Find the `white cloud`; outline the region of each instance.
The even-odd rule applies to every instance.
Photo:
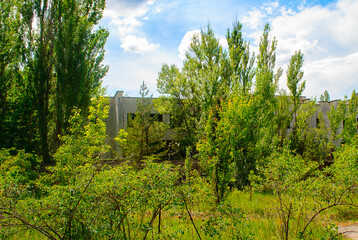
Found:
[[[104,17],[110,20],[110,28],[112,35],[118,38],[122,43],[120,46],[126,51],[137,53],[146,52],[151,51],[159,47],[159,44],[149,43],[147,39],[143,37],[138,37],[134,35],[143,35],[139,28],[143,25],[143,21],[147,21],[149,19],[148,15],[151,9],[151,6],[156,2],[153,0],[120,0],[122,1],[109,0],[107,3],[107,7],[104,12]],[[160,11],[156,8],[153,12],[157,13]]]
[[[117,34],[121,37],[134,32],[136,28],[141,26],[142,24],[139,20],[134,17],[129,17],[125,18],[114,18],[110,24],[115,26],[117,31],[116,34]]]
[[[226,37],[219,36],[218,41],[219,39],[219,43],[220,43],[222,47],[227,49],[229,47],[227,41]]]
[[[157,88],[157,82],[158,72],[161,68],[163,62],[169,64],[180,64],[176,55],[175,50],[163,50],[159,48],[157,51],[141,54],[140,58],[132,54],[125,54],[123,58],[118,58],[115,52],[108,52],[106,59],[106,63],[109,62],[116,67],[110,67],[108,75],[104,78],[104,86],[108,85],[108,91],[112,97],[117,90],[122,90],[130,96],[138,96],[140,85],[144,80],[153,95],[158,97]]]
[[[305,79],[307,79],[307,84],[305,93],[308,97],[313,96],[319,96],[324,90],[328,90],[331,96],[331,99],[342,98],[345,94],[349,97],[352,90],[357,88],[357,76],[358,72],[356,66],[358,66],[358,52],[341,57],[334,57],[310,62],[310,63],[305,65],[304,69],[305,73]]]
[[[146,38],[142,38],[137,36],[131,35],[127,35],[123,40],[122,45],[121,43],[121,48],[123,48],[125,52],[131,52],[136,53],[149,52],[154,50],[158,48],[159,46],[159,44],[152,44],[148,42]]]
[[[187,32],[182,39],[180,44],[178,48],[179,55],[178,55],[181,60],[185,59],[185,55],[186,53],[189,49],[191,43],[193,39],[194,35],[200,35],[200,30],[192,30]]]
[[[254,10],[248,12],[248,15],[243,17],[242,22],[244,25],[248,25],[251,29],[257,30],[261,24],[262,24],[263,20],[266,16],[265,12],[259,9],[255,8]]]
[[[275,1],[266,3],[264,3],[261,7],[257,8],[253,8],[250,12],[249,10],[247,16],[243,16],[242,21],[243,25],[247,26],[252,30],[256,31],[258,30],[262,30],[263,26],[268,22],[271,22],[275,17],[280,16],[289,16],[295,14],[295,13],[292,9],[288,9],[284,6],[280,7],[278,0]]]
[[[306,89],[304,93],[307,97],[318,96],[326,89],[330,92],[331,96],[341,98],[345,95],[349,95],[352,90],[357,87],[358,65],[358,13],[358,1],[354,0],[339,0],[335,3],[332,3],[324,7],[319,5],[310,7],[306,6],[304,1],[298,8],[299,12],[294,11],[278,5],[276,0],[273,5],[264,5],[260,8],[254,8],[247,16],[243,18],[248,24],[249,28],[249,36],[254,39],[254,49],[256,49],[260,37],[262,33],[262,28],[266,21],[270,22],[272,30],[270,34],[276,37],[278,41],[276,66],[286,69],[291,55],[298,50],[303,51],[305,61],[303,69],[305,72],[304,79],[307,79]],[[285,73],[280,82],[280,86],[285,89],[286,83]]]
[[[130,0],[123,0],[119,1],[113,0],[109,0],[105,3],[107,4],[106,8],[104,12],[104,17],[116,18],[119,17],[140,17],[144,15],[148,12],[150,6],[154,4],[154,1],[150,0],[134,0],[136,1]]]

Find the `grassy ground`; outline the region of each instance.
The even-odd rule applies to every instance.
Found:
[[[217,208],[215,205],[207,201],[188,204],[189,213],[184,207],[179,205],[168,209],[164,209],[161,215],[160,229],[159,226],[159,217],[155,220],[147,236],[147,239],[199,239],[199,234],[202,239],[231,239],[234,237],[240,239],[280,239],[284,238],[282,231],[282,220],[279,213],[278,203],[275,195],[265,193],[234,191],[229,194],[226,204],[222,207]],[[325,228],[330,225],[354,222],[358,221],[358,210],[347,206],[329,210],[323,213],[310,225],[310,229],[304,239],[343,239],[340,235],[335,236],[334,231],[329,231]],[[23,231],[13,235],[12,239],[44,239],[44,237],[35,231]],[[297,218],[293,217],[291,220],[289,239],[296,239],[297,233],[301,228],[297,227]],[[131,233],[132,239],[143,239],[143,232],[137,228]],[[144,222],[148,222],[152,216],[149,210],[145,215]]]

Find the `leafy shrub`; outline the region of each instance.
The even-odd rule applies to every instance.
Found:
[[[30,187],[30,183],[35,180],[38,176],[37,168],[39,164],[37,157],[35,155],[28,153],[22,150],[17,151],[13,149],[2,149],[0,152],[0,186],[1,196],[17,199],[24,191]]]

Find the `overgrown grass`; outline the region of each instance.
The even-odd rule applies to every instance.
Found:
[[[241,239],[281,239],[280,230],[281,222],[277,207],[277,200],[274,194],[258,192],[239,191],[235,190],[228,194],[227,200],[223,205],[218,207],[208,200],[201,201],[189,202],[188,207],[189,213],[180,204],[180,200],[168,209],[164,208],[161,214],[161,219],[159,224],[159,217],[154,221],[147,235],[147,239],[200,239],[190,218],[190,215],[200,235],[201,239],[232,239],[233,235]],[[304,239],[343,239],[338,235],[334,237],[335,233],[329,222],[332,217],[333,219],[332,223],[357,220],[357,210],[353,208],[345,206],[330,210],[320,216],[312,225],[308,234]],[[16,232],[10,239],[44,239],[42,235],[33,230]],[[149,222],[152,216],[152,212],[148,211],[142,220],[144,222]],[[139,231],[135,239],[143,239],[144,233]],[[295,239],[295,233],[290,233],[290,239]],[[132,215],[131,217],[135,219],[137,218],[139,223],[140,216]]]

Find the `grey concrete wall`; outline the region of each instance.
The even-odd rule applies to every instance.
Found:
[[[109,116],[106,121],[107,127],[107,134],[109,137],[109,143],[111,147],[117,151],[119,151],[119,148],[114,139],[117,135],[120,129],[123,129],[127,127],[128,118],[128,114],[132,113],[136,113],[137,100],[142,99],[138,97],[123,97],[123,91],[117,91],[114,97],[109,97],[110,101],[109,106],[110,104]],[[327,102],[319,101],[317,105],[318,109],[311,119],[310,125],[313,127],[317,127],[317,118],[319,117],[319,113],[322,112],[324,121],[328,126],[329,121],[328,117],[328,113],[333,106],[336,107],[339,103],[338,99],[333,101]],[[173,140],[175,135],[173,131],[169,129],[165,134],[165,140]],[[170,123],[170,114],[166,114],[162,115],[164,123]],[[301,97],[301,102],[311,101],[305,97]],[[341,125],[340,132],[343,128],[343,122]],[[152,112],[153,114],[158,113],[153,110]],[[291,122],[291,127],[293,126],[293,122]],[[286,130],[290,132],[290,129]]]
[[[108,142],[112,149],[116,151],[120,151],[118,144],[115,142],[114,138],[117,136],[120,129],[124,129],[127,127],[128,119],[128,114],[135,113],[137,112],[137,101],[141,99],[140,97],[123,97],[123,91],[117,91],[114,97],[109,97],[109,103],[110,109],[108,118],[106,119],[106,123],[107,127],[106,132],[109,138]],[[170,129],[166,132],[163,140],[173,140],[175,133]],[[162,117],[163,122],[169,124],[170,122],[170,114],[163,114]],[[157,112],[153,110],[151,113],[156,114]]]

